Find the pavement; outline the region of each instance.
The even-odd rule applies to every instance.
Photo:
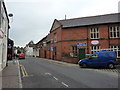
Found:
[[[21,77],[20,69],[19,65],[19,61],[17,60],[11,60],[13,61],[8,61],[8,66],[1,72],[0,73],[0,89],[9,88],[22,88]],[[68,64],[69,65],[68,63],[56,61],[51,60],[49,61],[55,62],[59,64],[61,63],[61,64],[65,63],[63,64]],[[73,66],[76,64],[69,64],[71,65],[69,66],[73,65]]]
[[[20,73],[19,64],[18,60],[11,60],[13,61],[8,61],[8,66],[5,68],[4,69],[1,73],[0,78],[2,80],[0,80],[2,84],[0,88],[2,87],[2,89],[7,88],[22,88],[21,82],[21,78],[20,75],[21,77]]]

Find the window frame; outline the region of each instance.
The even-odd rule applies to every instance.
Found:
[[[120,38],[120,26],[109,26],[109,38]]]
[[[93,59],[97,59],[98,58],[98,54],[94,54],[90,57]]]
[[[117,55],[117,58],[120,58],[119,54],[120,52],[120,46],[118,45],[110,45],[111,52],[112,51],[116,51]],[[116,47],[116,48],[115,49],[115,47]]]
[[[93,28],[90,28],[90,39],[99,39],[100,37],[99,28],[97,27]]]
[[[78,53],[78,51],[77,46],[72,46],[72,49],[73,57],[77,57]]]
[[[57,42],[57,33],[55,31],[54,36],[54,42]]]
[[[100,46],[91,46],[91,54],[95,53],[96,52],[100,52]]]

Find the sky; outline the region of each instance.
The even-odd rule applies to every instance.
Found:
[[[15,46],[18,46],[23,47],[27,44],[32,40],[36,43],[46,36],[49,32],[51,27],[54,20],[55,19],[56,19],[60,20],[65,19],[65,14],[67,19],[74,18],[83,17],[100,15],[114,13],[118,13],[118,3],[120,0],[4,0],[7,10],[8,14],[11,13],[13,14],[13,17],[9,17],[10,21],[10,27],[11,25],[10,32],[10,39],[14,40]]]

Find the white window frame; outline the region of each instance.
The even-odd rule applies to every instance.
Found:
[[[95,52],[100,52],[100,46],[91,46],[91,54],[93,54]]]
[[[120,38],[120,26],[110,26],[109,29],[109,34],[110,38]],[[119,37],[118,35],[119,33]]]
[[[72,49],[73,57],[77,57],[77,52],[78,54],[77,50],[77,46],[72,46]]]
[[[99,28],[97,27],[95,28],[90,28],[90,38],[93,39],[99,39],[100,37]],[[97,35],[98,33],[98,37]],[[93,38],[92,36],[93,34]]]
[[[113,51],[116,51],[117,55],[117,58],[120,58],[120,56],[118,56],[118,52],[120,52],[120,46],[116,45],[112,45],[111,47],[110,45],[110,49]]]
[[[57,33],[54,33],[54,42],[57,42]]]

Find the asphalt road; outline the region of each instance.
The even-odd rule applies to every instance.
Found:
[[[107,72],[91,69],[83,69],[78,67],[78,65],[63,63],[55,62],[51,60],[42,59],[38,58],[27,58],[24,60],[19,60],[21,69],[22,80],[22,84],[23,88],[118,88],[118,74],[113,72]]]

